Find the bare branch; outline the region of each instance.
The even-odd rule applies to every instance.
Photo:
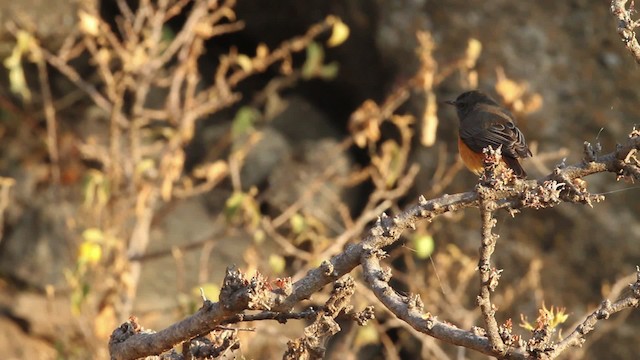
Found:
[[[472,349],[488,355],[495,355],[492,344],[484,335],[460,329],[450,324],[440,321],[433,315],[423,310],[423,303],[418,295],[400,296],[389,286],[388,282],[391,275],[389,270],[385,271],[380,267],[379,258],[385,255],[382,251],[368,247],[363,255],[362,262],[365,279],[374,293],[383,304],[398,317],[420,332],[450,343]],[[510,350],[510,355],[515,359],[524,359],[523,355]]]
[[[597,322],[601,320],[606,320],[612,315],[623,310],[631,308],[637,308],[640,304],[640,267],[636,268],[636,279],[635,283],[629,285],[630,291],[627,295],[612,303],[608,298],[602,302],[598,308],[589,315],[586,318],[581,324],[576,327],[572,333],[556,345],[554,349],[547,354],[548,358],[553,359],[569,347],[580,346],[586,341],[586,335],[594,330]]]
[[[355,281],[351,276],[347,276],[342,279],[334,283],[334,287],[329,298],[325,304],[324,308],[318,314],[314,323],[306,327],[304,331],[304,336],[289,342],[287,350],[283,356],[283,359],[291,360],[298,359],[323,359],[326,351],[325,344],[328,339],[335,334],[340,331],[340,327],[334,319],[342,312],[346,313],[350,312],[352,308],[349,304],[352,296],[355,292]]]
[[[490,243],[492,222],[491,212],[501,208],[515,209],[552,207],[563,201],[572,201],[573,197],[561,196],[565,192],[576,191],[558,185],[556,178],[572,181],[591,174],[609,171],[623,177],[638,166],[629,160],[629,153],[640,148],[640,137],[634,129],[625,145],[619,145],[615,152],[598,157],[591,161],[557,169],[551,174],[538,180],[523,181],[517,180],[509,186],[490,188],[490,194],[479,195],[483,190],[449,195],[430,200],[420,197],[418,203],[391,218],[383,213],[362,242],[347,247],[343,252],[310,271],[307,275],[290,286],[274,291],[268,290],[265,281],[258,276],[249,281],[233,269],[227,273],[219,303],[206,302],[197,313],[166,329],[154,334],[131,331],[131,323],[127,322],[115,331],[110,342],[110,351],[114,359],[128,359],[160,353],[183,341],[214,330],[216,326],[246,309],[261,309],[276,312],[288,312],[298,303],[309,298],[323,287],[350,272],[362,262],[367,280],[377,297],[399,317],[419,331],[451,343],[471,348],[486,354],[514,359],[525,358],[522,352],[514,347],[498,351],[479,329],[465,331],[439,321],[429,314],[423,314],[421,301],[416,296],[400,297],[386,282],[390,276],[381,269],[378,260],[382,253],[380,249],[397,241],[405,230],[414,227],[418,220],[431,220],[439,215],[469,207],[477,207],[482,204],[485,209],[483,219],[487,225],[482,229],[486,234],[484,242]],[[613,313],[638,303],[639,285],[634,288],[634,297],[602,307],[584,322],[586,326],[598,319],[607,318],[603,314]],[[483,280],[484,291],[491,291],[497,280],[489,267],[488,277]],[[488,264],[489,248],[479,264]],[[578,340],[567,340],[563,349],[576,344]],[[488,326],[495,336],[496,323]],[[586,334],[585,327],[581,326],[580,334]],[[602,198],[587,194],[596,200]]]
[[[182,342],[213,331],[226,319],[246,309],[268,309],[269,305],[265,300],[265,295],[268,291],[267,285],[261,275],[257,274],[252,279],[246,279],[242,273],[232,268],[227,270],[219,302],[204,301],[203,306],[194,314],[179,322],[174,324],[167,328],[156,333],[146,331],[139,326],[135,318],[131,318],[112,333],[109,343],[109,349],[112,360],[135,359],[146,356],[159,354]]]

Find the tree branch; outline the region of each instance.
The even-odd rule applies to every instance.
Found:
[[[571,334],[557,344],[554,349],[547,354],[548,358],[552,359],[556,357],[566,349],[573,346],[581,346],[586,340],[586,335],[594,330],[596,323],[600,320],[606,320],[612,315],[623,310],[631,308],[637,308],[640,304],[640,267],[636,268],[636,279],[635,283],[629,285],[631,291],[623,297],[613,303],[607,299],[603,301],[598,308],[589,315],[586,318],[581,324],[577,326]]]
[[[589,175],[602,172],[614,172],[618,178],[625,177],[638,180],[639,165],[633,156],[640,147],[640,132],[633,130],[625,144],[617,147],[616,151],[602,156],[595,155],[578,164],[557,168],[550,174],[538,180],[517,180],[509,186],[498,186],[490,189],[490,194],[481,200],[482,190],[449,195],[430,200],[420,197],[418,203],[392,217],[382,214],[362,242],[348,246],[343,252],[310,271],[301,279],[292,284],[286,283],[273,291],[259,274],[249,280],[233,269],[227,271],[219,304],[205,301],[202,308],[195,314],[157,333],[144,332],[127,322],[113,332],[109,347],[112,359],[131,359],[161,353],[182,342],[213,330],[228,319],[247,309],[267,310],[277,312],[288,312],[298,303],[309,298],[323,287],[347,274],[362,263],[368,284],[380,301],[398,316],[417,330],[447,342],[466,347],[501,358],[520,359],[526,358],[521,349],[503,347],[504,351],[498,352],[482,331],[476,329],[468,331],[458,329],[451,325],[439,321],[431,314],[422,312],[422,303],[417,296],[401,297],[385,282],[391,275],[380,268],[378,259],[382,254],[381,249],[396,242],[407,228],[415,228],[416,221],[425,220],[430,221],[440,215],[470,207],[484,206],[483,231],[486,243],[490,243],[492,221],[491,212],[504,208],[515,210],[523,208],[532,208],[536,209],[552,207],[563,201],[575,202],[600,201],[604,197],[587,194],[583,184],[576,184],[576,180]],[[635,305],[640,293],[640,284],[636,283],[633,298],[602,307],[595,312],[576,330],[582,336],[590,331],[595,320],[606,318],[605,314],[610,314]],[[561,342],[550,354],[559,354],[563,349],[580,343],[572,333],[566,342]],[[483,279],[483,286],[489,291],[497,284],[496,274]],[[483,256],[480,265],[488,264],[489,248]],[[497,324],[488,325],[494,337]],[[499,340],[504,342],[504,336],[497,335]]]
[[[449,343],[475,350],[488,355],[496,355],[491,343],[483,334],[465,330],[459,329],[453,325],[438,320],[436,316],[423,310],[424,305],[419,295],[401,296],[388,284],[391,274],[389,269],[383,271],[378,260],[386,255],[379,249],[367,247],[362,259],[363,272],[366,282],[379,300],[396,316],[420,332]],[[513,352],[509,354],[515,359],[524,359],[524,355]]]
[[[495,249],[498,236],[491,231],[496,226],[496,220],[493,216],[493,212],[495,208],[495,203],[486,195],[489,190],[480,184],[478,187],[478,194],[480,198],[480,210],[482,226],[482,237],[480,249],[480,254],[478,267],[480,276],[480,293],[477,299],[486,327],[486,331],[493,350],[494,352],[503,353],[505,349],[505,345],[500,336],[497,322],[495,316],[495,307],[491,302],[490,295],[497,287],[501,271],[491,267],[490,259]]]

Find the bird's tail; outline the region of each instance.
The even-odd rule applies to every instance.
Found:
[[[506,156],[503,156],[503,159],[509,168],[511,168],[516,176],[521,179],[526,178],[527,174],[519,162],[518,159]]]

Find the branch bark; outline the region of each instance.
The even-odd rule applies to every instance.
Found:
[[[480,254],[478,267],[480,276],[480,293],[477,299],[486,327],[486,331],[493,351],[502,354],[505,352],[505,345],[500,336],[499,331],[498,324],[495,317],[495,306],[491,301],[491,293],[496,289],[501,271],[491,267],[490,260],[495,248],[498,237],[492,230],[496,224],[496,220],[493,216],[495,204],[491,199],[487,197],[487,189],[480,185],[478,185],[478,192],[480,199],[480,208],[482,232],[482,237],[480,249]]]

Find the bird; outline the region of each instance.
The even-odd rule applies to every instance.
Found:
[[[500,105],[488,95],[478,90],[473,90],[462,93],[454,100],[445,101],[446,104],[453,105],[456,109],[460,123],[458,141],[458,149],[465,166],[471,171],[478,175],[483,171],[484,149],[490,146],[494,149],[501,147],[502,159],[508,168],[512,169],[516,177],[523,178],[527,176],[518,159],[530,157],[532,154],[526,143],[525,137],[515,124],[513,116],[510,111]]]

